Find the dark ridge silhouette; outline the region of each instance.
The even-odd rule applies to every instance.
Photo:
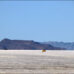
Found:
[[[20,50],[24,49],[22,50],[40,50],[44,49],[49,50],[66,50],[63,48],[55,47],[49,44],[42,44],[38,42],[36,42],[32,40],[13,40],[7,39],[3,39],[0,43],[0,49],[9,50],[13,49],[13,50],[17,49]]]

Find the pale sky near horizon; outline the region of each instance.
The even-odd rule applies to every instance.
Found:
[[[74,1],[0,1],[0,40],[4,39],[5,38],[13,39],[26,40],[33,40],[42,42],[47,41],[59,41],[70,42],[74,42],[74,32],[73,34],[74,30]]]

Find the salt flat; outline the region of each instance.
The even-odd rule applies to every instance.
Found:
[[[40,50],[0,50],[0,74],[74,74],[74,51],[64,50],[56,50],[52,51],[54,50],[49,50],[45,52],[41,53],[43,52]]]

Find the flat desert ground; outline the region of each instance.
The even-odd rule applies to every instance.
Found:
[[[0,50],[0,74],[74,74],[74,51],[64,50],[48,50],[45,52],[40,51],[42,50]]]

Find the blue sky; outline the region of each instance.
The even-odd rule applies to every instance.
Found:
[[[28,40],[33,40],[42,42],[47,41],[59,41],[70,42],[74,42],[74,2],[72,1],[0,1],[0,40],[4,39],[5,38],[13,39]]]

